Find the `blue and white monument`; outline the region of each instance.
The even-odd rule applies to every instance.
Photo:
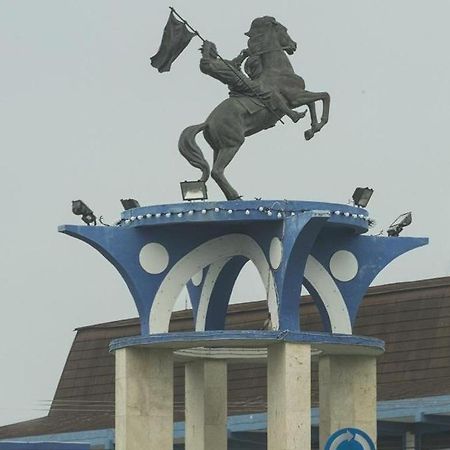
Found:
[[[311,128],[304,134],[308,140],[323,127],[328,119],[329,96],[325,93],[314,94],[305,90],[303,80],[294,73],[287,56],[295,51],[296,43],[288,36],[286,28],[270,16],[255,19],[248,33],[248,46],[234,61],[220,58],[214,44],[204,40],[201,64],[202,71],[229,85],[231,96],[216,108],[206,121],[183,131],[179,144],[181,153],[202,172],[201,184],[205,183],[210,174],[223,190],[228,201],[188,201],[176,204],[136,207],[124,211],[115,226],[64,225],[58,230],[90,244],[115,266],[129,288],[140,318],[141,335],[112,341],[110,349],[116,353],[116,449],[121,450],[173,450],[173,355],[183,355],[186,361],[186,450],[227,450],[227,366],[238,354],[241,359],[256,351],[267,360],[268,382],[268,449],[273,450],[311,449],[311,351],[319,354],[320,424],[320,449],[344,450],[342,442],[327,444],[330,437],[357,445],[363,437],[376,443],[376,357],[384,351],[384,342],[373,338],[353,335],[353,328],[361,302],[371,282],[395,258],[427,243],[427,238],[368,236],[370,217],[363,207],[321,202],[278,200],[241,200],[222,173],[247,136],[274,125],[286,115],[295,121],[305,115],[292,110],[304,104],[310,110]],[[271,326],[266,330],[243,331],[224,329],[227,309],[235,281],[246,263],[255,264],[266,290]],[[161,71],[167,70],[196,32],[172,10],[160,50],[151,61]],[[187,285],[193,309],[195,332],[169,332],[170,317],[180,292]],[[320,311],[324,332],[304,332],[300,326],[301,287],[306,286]],[[201,130],[214,151],[214,162],[211,171],[193,137]],[[322,120],[318,122],[315,111],[315,100],[324,103]],[[274,64],[284,70],[270,71]],[[374,448],[361,443],[363,450]],[[245,74],[239,67],[245,61]]]

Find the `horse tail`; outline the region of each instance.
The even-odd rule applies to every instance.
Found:
[[[207,126],[205,121],[204,123],[187,127],[181,134],[179,139],[178,146],[180,152],[187,160],[191,165],[201,170],[202,174],[201,181],[207,181],[210,175],[210,168],[200,148],[195,141],[195,136]]]

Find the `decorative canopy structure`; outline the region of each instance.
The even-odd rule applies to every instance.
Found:
[[[227,307],[235,281],[244,265],[250,260],[256,267],[266,289],[273,330],[300,331],[299,306],[302,284],[311,293],[320,311],[325,332],[339,334],[352,334],[352,325],[356,318],[359,306],[371,282],[393,259],[414,248],[427,244],[428,238],[366,236],[369,220],[367,210],[347,205],[285,200],[281,201],[249,201],[188,203],[143,207],[124,211],[120,221],[112,227],[66,225],[60,227],[59,231],[85,241],[103,254],[118,270],[129,287],[139,313],[142,335],[167,332],[172,311],[182,288],[187,285],[194,313],[196,331],[224,330]]]

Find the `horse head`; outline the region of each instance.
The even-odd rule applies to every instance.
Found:
[[[268,16],[264,16],[253,20],[249,31],[243,34],[249,37],[248,46],[250,54],[260,54],[278,49],[285,50],[290,56],[297,50],[297,44],[289,35],[286,27],[278,22],[274,17]]]

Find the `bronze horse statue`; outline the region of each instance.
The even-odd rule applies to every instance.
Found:
[[[219,104],[203,123],[185,128],[179,139],[179,150],[191,165],[202,171],[201,181],[207,181],[210,175],[216,182],[228,200],[240,199],[239,193],[230,185],[223,172],[244,142],[246,137],[276,125],[277,121],[286,115],[295,123],[307,112],[298,112],[293,109],[306,105],[310,111],[311,127],[305,133],[305,139],[309,141],[328,121],[330,97],[326,92],[313,93],[306,90],[304,80],[295,73],[287,55],[291,55],[297,50],[297,43],[290,38],[286,28],[272,17],[264,16],[253,21],[249,32],[245,33],[249,38],[248,48],[242,51],[239,56],[228,62],[218,56],[215,45],[207,41],[202,45],[201,71],[227,84],[230,89],[230,97]],[[195,140],[195,136],[201,131],[214,152],[212,171]],[[321,122],[318,121],[315,106],[316,101],[323,101]],[[245,59],[244,73],[240,68]]]

